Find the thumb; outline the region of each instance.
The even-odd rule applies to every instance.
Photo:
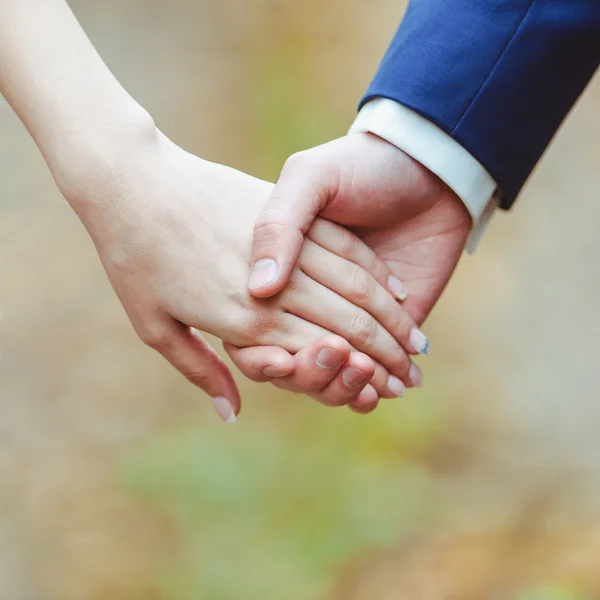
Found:
[[[254,229],[254,239],[252,253],[252,270],[248,284],[251,295],[262,298],[269,297],[280,291],[288,281],[301,251],[304,237],[316,216],[324,209],[335,194],[336,169],[326,163],[317,161],[316,148],[292,155],[285,163],[278,182],[257,220]]]

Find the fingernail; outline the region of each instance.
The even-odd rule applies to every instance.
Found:
[[[367,375],[357,369],[352,367],[348,367],[343,370],[342,375],[342,379],[344,384],[349,387],[355,387],[359,385],[367,380]]]
[[[269,365],[264,368],[262,372],[266,376],[270,378],[277,378],[281,377],[285,375],[285,373],[283,372],[275,366]]]
[[[317,353],[316,363],[319,367],[327,369],[332,369],[340,366],[343,361],[345,357],[344,353],[334,349],[328,348],[323,348]]]
[[[409,378],[415,387],[421,387],[422,383],[422,372],[418,365],[412,363],[409,369]]]
[[[278,266],[276,261],[269,258],[265,258],[256,262],[253,268],[248,284],[251,289],[257,289],[265,286],[273,282],[277,279],[278,271]]]
[[[226,397],[213,397],[212,400],[216,410],[218,414],[222,420],[228,423],[235,423],[237,419],[235,413],[231,404]]]
[[[427,338],[418,328],[415,327],[410,331],[409,342],[411,345],[419,354],[424,355],[428,354],[430,344]]]
[[[387,381],[387,387],[389,391],[397,397],[403,397],[405,393],[406,388],[403,382],[398,378],[390,374]]]
[[[408,291],[406,287],[400,280],[393,276],[389,276],[388,281],[388,285],[392,292],[398,299],[402,301],[406,299],[408,295]]]

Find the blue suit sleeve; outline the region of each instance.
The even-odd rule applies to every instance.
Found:
[[[489,172],[499,185],[501,207],[509,208],[563,120],[591,78],[600,63],[600,0],[412,0],[400,26],[361,105],[376,97],[390,98],[416,111],[437,125],[469,151]]]

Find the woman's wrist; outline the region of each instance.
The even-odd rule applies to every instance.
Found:
[[[150,114],[142,107],[130,98],[118,108],[106,110],[99,106],[89,117],[81,120],[79,126],[72,120],[68,130],[39,145],[46,159],[57,185],[75,210],[95,200],[91,190],[103,184],[108,176],[118,177],[128,165],[139,158],[140,154],[151,151],[158,142],[158,130]]]
[[[43,154],[60,188],[71,202],[79,189],[85,189],[86,181],[114,168],[126,158],[126,153],[154,142],[156,131],[152,118],[123,88],[104,63],[83,31],[65,0],[0,0],[0,90],[25,125]]]

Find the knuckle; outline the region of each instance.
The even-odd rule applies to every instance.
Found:
[[[283,167],[283,172],[292,172],[298,170],[305,170],[312,167],[313,163],[312,154],[306,150],[302,150],[304,151],[297,152],[289,156],[286,160]]]
[[[297,392],[309,395],[315,395],[319,392],[322,387],[319,383],[302,377],[294,376],[294,386]]]
[[[297,225],[290,221],[290,216],[283,211],[277,208],[270,208],[264,210],[258,218],[254,226],[253,235],[255,249],[261,252],[284,245],[289,246],[301,245],[304,237],[304,233]]]
[[[359,268],[355,268],[353,276],[352,299],[354,303],[366,304],[372,296],[374,291],[374,283],[370,275],[366,272]]]
[[[357,243],[358,239],[351,231],[346,228],[339,228],[338,231],[340,252],[344,258],[349,259],[353,257],[356,250]]]
[[[413,324],[413,322],[409,315],[399,306],[393,318],[391,325],[395,338],[404,343],[408,341]]]
[[[182,370],[181,373],[189,382],[202,389],[207,389],[210,385],[214,377],[214,373],[210,373],[202,371],[191,370]]]
[[[383,282],[387,282],[390,272],[383,261],[377,257],[374,253],[367,252],[364,259],[364,265],[366,270],[372,274],[374,278],[379,280]]]
[[[168,348],[170,342],[168,332],[162,328],[153,326],[146,326],[138,332],[139,337],[145,345],[157,351],[161,352]]]
[[[361,347],[370,348],[373,344],[377,329],[377,325],[374,319],[367,313],[363,311],[359,311],[352,319],[350,323],[349,332],[354,344],[358,343]]]
[[[241,329],[244,333],[247,345],[251,345],[255,344],[262,345],[268,344],[272,333],[280,328],[278,316],[274,312],[265,310],[257,311],[248,310],[242,318]]]
[[[380,364],[376,362],[373,376],[370,382],[373,387],[380,393],[387,387],[387,382],[389,374],[387,370]]]
[[[411,362],[409,356],[401,348],[398,353],[398,357],[394,361],[394,371],[396,375],[402,378],[406,377],[408,374]]]
[[[286,226],[284,220],[284,215],[278,209],[267,209],[261,213],[254,226],[254,233],[255,239],[278,239],[282,236]]]
[[[330,394],[324,395],[322,399],[322,403],[330,407],[335,408],[345,406],[354,399],[346,394],[341,393],[339,394]],[[355,398],[358,394],[358,391],[354,396]]]

